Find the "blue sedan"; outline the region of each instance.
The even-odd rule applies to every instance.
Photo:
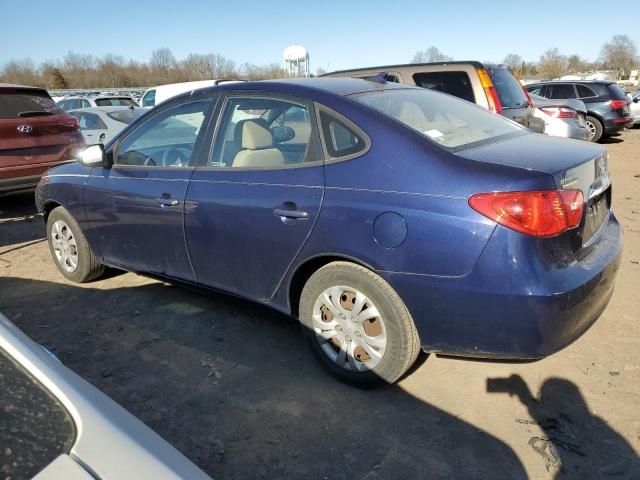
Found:
[[[82,283],[98,278],[108,266],[224,292],[260,302],[298,318],[320,362],[340,378],[360,385],[395,382],[412,366],[420,350],[459,356],[530,359],[545,357],[577,339],[603,312],[612,294],[622,246],[622,230],[611,208],[611,186],[606,153],[599,145],[539,135],[475,105],[438,92],[380,81],[326,78],[242,83],[193,91],[163,103],[128,126],[108,146],[96,145],[82,151],[78,162],[53,169],[41,181],[35,199],[46,220],[48,241],[54,262],[65,278]]]

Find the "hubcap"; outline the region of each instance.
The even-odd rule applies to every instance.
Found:
[[[387,342],[386,329],[381,315],[373,302],[361,292],[351,287],[335,286],[324,291],[315,302],[313,310],[313,326],[316,337],[323,352],[335,363],[344,369],[359,372],[370,370],[376,367],[383,357],[386,350]]]
[[[53,223],[51,230],[51,240],[55,256],[58,262],[66,272],[72,273],[77,269],[78,263],[77,245],[74,237],[68,225],[62,220],[58,220]]]
[[[596,134],[596,125],[591,122],[587,121],[586,124],[589,136],[589,140],[591,140]]]

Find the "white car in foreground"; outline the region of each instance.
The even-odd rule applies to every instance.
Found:
[[[39,480],[135,480],[212,480],[208,476],[159,436],[123,408],[61,364],[53,355],[27,337],[5,317],[0,313],[0,430],[0,478],[32,478]]]

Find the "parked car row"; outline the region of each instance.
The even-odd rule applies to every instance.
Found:
[[[629,109],[629,99],[621,88],[614,81],[558,81],[534,83],[525,86],[526,91],[551,99],[580,99],[587,108],[587,115],[586,122],[590,140],[596,142],[604,137],[619,133],[626,127],[633,124]]]

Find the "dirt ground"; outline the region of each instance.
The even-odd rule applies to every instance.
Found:
[[[132,412],[215,479],[279,478],[332,479],[415,479],[438,478],[481,479],[640,478],[640,293],[640,132],[637,128],[607,142],[614,185],[614,208],[625,230],[624,256],[613,299],[603,316],[583,337],[563,351],[536,363],[498,363],[423,356],[415,371],[396,386],[366,392],[340,384],[324,372],[302,340],[297,323],[263,307],[218,294],[194,292],[131,274],[121,274],[79,287],[64,280],[50,259],[41,218],[35,215],[32,195],[0,199],[0,310],[32,338],[49,348],[69,367]]]

